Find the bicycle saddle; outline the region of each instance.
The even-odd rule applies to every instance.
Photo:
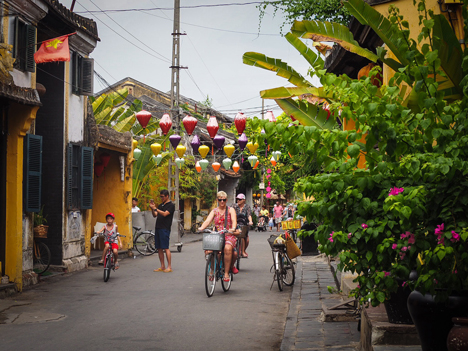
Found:
[[[141,230],[141,227],[135,226],[132,227],[136,230],[139,231]]]

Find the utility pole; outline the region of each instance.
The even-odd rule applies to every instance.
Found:
[[[181,68],[187,68],[185,67],[181,67],[179,59],[180,55],[180,35],[186,35],[180,33],[180,0],[174,0],[174,19],[172,36],[173,36],[172,62],[171,71],[171,110],[172,128],[176,134],[179,134],[180,129],[179,90],[179,73]],[[178,233],[178,222],[180,218],[179,189],[179,169],[171,157],[169,161],[168,180],[168,189],[171,198],[173,198],[175,202],[175,210],[174,217],[171,229],[171,233]]]
[[[264,203],[264,188],[262,188],[261,191],[261,198],[260,207],[261,209]],[[264,119],[264,100],[262,97],[262,108],[261,112],[262,120]],[[264,167],[262,167],[262,182],[265,188],[265,180],[264,171]]]

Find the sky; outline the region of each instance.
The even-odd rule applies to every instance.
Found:
[[[203,101],[210,98],[215,109],[233,118],[240,111],[245,113],[248,117],[261,116],[262,99],[258,93],[262,90],[283,86],[291,86],[287,80],[278,76],[273,72],[243,64],[242,55],[249,51],[259,52],[273,58],[278,58],[287,63],[300,73],[305,76],[309,67],[308,63],[280,34],[284,18],[280,12],[274,17],[272,8],[267,9],[259,31],[259,11],[256,4],[237,6],[227,6],[188,8],[183,6],[212,5],[255,2],[252,0],[180,0],[180,32],[188,34],[180,36],[180,65],[188,68],[180,71],[180,94],[198,101]],[[130,77],[164,92],[170,92],[171,77],[173,14],[174,0],[76,0],[74,12],[97,22],[99,36],[101,40],[90,56],[95,60],[94,68],[110,85],[126,77]],[[265,110],[272,110],[277,117],[282,111],[273,100],[265,100]],[[97,92],[105,88],[105,84],[95,77],[93,89]],[[61,0],[61,4],[70,8],[72,0]],[[87,11],[106,11],[93,14]],[[139,11],[111,11],[136,9]],[[152,8],[165,8],[153,10],[141,10]]]

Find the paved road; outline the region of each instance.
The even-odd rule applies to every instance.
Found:
[[[241,272],[236,276],[228,293],[223,292],[220,283],[211,299],[206,297],[204,286],[204,269],[205,261],[200,242],[185,244],[181,253],[173,252],[173,273],[154,273],[153,269],[159,267],[157,256],[122,260],[119,272],[112,273],[108,283],[102,282],[102,267],[94,267],[82,272],[61,277],[17,296],[0,301],[0,336],[0,350],[7,350],[213,350],[279,350],[289,305],[291,289],[286,287],[280,294],[276,285],[270,290],[273,275],[269,273],[271,262],[271,252],[266,239],[271,233],[255,233],[251,234],[250,258],[241,261]],[[5,310],[7,305],[16,305]]]

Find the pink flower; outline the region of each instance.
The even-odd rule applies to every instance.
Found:
[[[266,178],[267,177],[268,180],[271,176],[270,174],[267,174]]]
[[[266,198],[271,198],[271,194],[269,193],[267,193],[266,196]]]
[[[393,250],[397,249],[397,245],[395,242],[392,246],[392,249],[395,249]]]
[[[460,235],[454,231],[452,229],[451,234],[452,232],[452,237],[451,241],[454,242],[458,241],[460,239]]]
[[[269,187],[266,187],[266,191],[269,192],[271,191],[271,187],[267,186]]]
[[[267,169],[267,173],[269,174],[273,171],[271,169]]]
[[[406,254],[402,252],[400,252],[399,255],[400,255],[400,259],[403,260],[405,258]]]
[[[360,225],[363,226],[361,227],[365,229],[368,228],[368,225],[364,223]]]
[[[408,239],[408,243],[410,244],[414,244],[415,242],[415,235],[409,232],[406,232],[406,236]]]
[[[331,236],[328,240],[331,242],[334,242],[333,238]]]
[[[391,196],[398,195],[398,194],[403,192],[404,190],[404,188],[400,188],[394,187],[395,188],[391,188],[388,196]]]
[[[402,250],[404,252],[406,252],[408,248],[406,247],[402,247],[401,251]]]
[[[440,224],[442,225],[437,225],[437,228],[435,230],[435,235],[441,235],[443,233],[444,229],[444,223]]]
[[[384,276],[386,277],[390,275],[390,272],[384,272]]]
[[[359,283],[357,286],[358,290],[360,287]]]
[[[451,273],[456,274],[457,274],[457,270],[455,270]]]
[[[439,237],[438,240],[438,244],[444,245],[445,238],[441,237],[443,238]]]
[[[401,234],[400,237],[400,239],[402,239],[406,238],[406,235],[405,234]]]
[[[402,284],[402,288],[403,287],[407,286],[407,282],[405,280]]]
[[[350,239],[352,235],[352,233],[349,233],[348,235],[348,239]]]
[[[268,180],[268,186],[272,185],[271,184],[270,180],[269,182]]]

